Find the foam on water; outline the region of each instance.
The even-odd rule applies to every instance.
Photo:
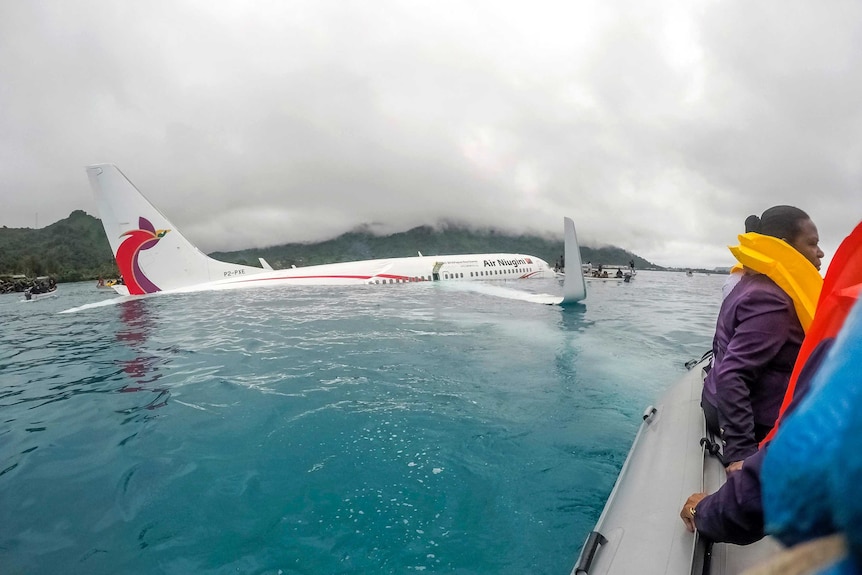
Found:
[[[417,284],[347,288],[281,288],[106,299],[90,284],[62,284],[60,296],[20,307],[15,296],[0,296],[4,324],[0,350],[0,563],[7,572],[164,573],[568,573],[611,488],[636,431],[643,407],[683,372],[683,361],[699,356],[710,345],[723,277],[641,272],[633,283],[592,283],[585,304],[567,310],[495,295],[515,289],[558,293],[555,281],[465,286]]]

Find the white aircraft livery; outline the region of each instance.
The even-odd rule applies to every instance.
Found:
[[[555,277],[555,273],[544,260],[530,255],[501,253],[422,256],[381,259],[339,263],[275,270],[261,257],[261,268],[218,261],[201,252],[172,225],[165,216],[147,200],[116,166],[108,163],[86,167],[104,228],[124,283],[114,288],[122,295],[139,295],[160,292],[177,292],[282,285],[366,285],[455,280],[504,280]],[[577,301],[586,297],[582,273],[567,275],[563,297],[546,296],[541,303],[558,304]],[[570,269],[580,270],[580,256],[572,220],[565,218],[565,258],[571,258]]]

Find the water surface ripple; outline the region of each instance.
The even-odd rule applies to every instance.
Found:
[[[709,348],[723,277],[641,271],[634,282],[590,282],[586,304],[566,310],[430,284],[350,288],[266,289],[150,297],[61,315],[59,311],[110,297],[89,283],[61,285],[59,297],[24,304],[18,294],[0,296],[3,325],[0,355],[0,559],[4,573],[174,573],[347,574],[425,572],[476,574],[568,573],[612,486],[638,426],[642,409],[683,373],[683,363]],[[548,293],[560,292],[557,283],[534,281],[509,286]]]

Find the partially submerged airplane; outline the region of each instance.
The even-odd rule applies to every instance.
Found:
[[[161,292],[182,292],[268,286],[299,285],[372,285],[428,281],[469,280],[475,281],[512,279],[555,278],[555,272],[544,260],[530,255],[503,253],[422,256],[368,260],[275,270],[261,257],[261,268],[224,262],[210,258],[193,245],[137,189],[114,164],[98,164],[86,168],[105,230],[125,285],[113,286],[120,295],[140,295]],[[586,292],[582,274],[567,274],[562,296],[532,294],[532,301],[549,304],[565,304],[585,299]],[[574,225],[571,219],[564,218],[565,257],[574,270],[580,269],[581,261]]]

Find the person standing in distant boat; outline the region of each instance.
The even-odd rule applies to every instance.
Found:
[[[758,444],[774,426],[804,335],[792,298],[767,276],[746,268],[738,282],[721,305],[713,343],[714,363],[704,382],[701,404],[709,427],[722,439],[724,459],[729,473],[740,469],[745,458],[757,452]],[[783,239],[819,270],[823,253],[819,246],[819,236],[816,226],[805,212],[793,206],[775,206],[765,211],[761,217],[751,216],[746,220],[746,230]]]

